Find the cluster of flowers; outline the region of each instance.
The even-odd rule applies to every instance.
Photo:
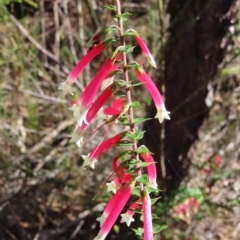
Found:
[[[208,188],[210,194],[212,191],[212,189],[214,185],[218,179],[218,176],[217,178],[214,176],[217,171],[218,171],[220,167],[223,162],[223,160],[221,156],[217,155],[211,155],[203,165],[202,168],[204,173],[207,175],[205,179],[207,188]]]
[[[151,209],[150,189],[157,189],[156,176],[156,167],[152,156],[145,146],[141,146],[136,153],[129,149],[113,159],[113,170],[116,176],[114,180],[106,184],[108,192],[113,192],[113,195],[107,204],[101,217],[97,219],[100,222],[101,228],[95,240],[103,240],[109,232],[126,204],[132,195],[135,188],[140,190],[136,201],[130,207],[126,213],[121,214],[122,218],[121,222],[125,222],[129,226],[134,221],[133,216],[136,209],[142,209],[144,224],[144,240],[153,240],[152,216]],[[76,143],[78,147],[82,147],[86,141],[84,141],[84,135],[89,126],[96,115],[100,110],[109,117],[104,124],[108,124],[113,123],[110,126],[118,121],[121,122],[122,117],[129,118],[128,111],[133,106],[128,102],[126,97],[120,97],[117,95],[119,86],[118,80],[114,80],[115,75],[121,71],[122,55],[124,51],[124,46],[119,46],[110,57],[106,59],[100,69],[82,93],[77,102],[69,109],[73,112],[73,116],[77,123],[77,127],[70,141]],[[59,88],[65,94],[72,93],[71,87],[83,70],[96,56],[102,52],[113,42],[114,38],[110,38],[95,45],[78,63],[70,73],[66,81]],[[101,155],[113,147],[119,145],[122,141],[134,142],[134,138],[129,140],[129,134],[134,134],[129,130],[120,133],[106,140],[104,139],[86,156],[82,156],[84,161],[83,165],[85,169],[90,168],[94,169],[96,163]],[[143,84],[150,94],[155,104],[157,111],[156,117],[161,123],[164,119],[170,119],[169,114],[164,105],[163,99],[153,81],[140,65],[134,63],[134,68],[137,79]],[[156,67],[155,62],[145,43],[136,31],[132,30],[127,30],[128,34],[133,36],[142,49],[143,53],[154,67]],[[139,177],[138,170],[144,167],[146,167],[148,178],[146,185],[141,188],[138,179]],[[112,29],[119,29],[115,26],[106,28],[93,38],[93,40],[99,40],[102,35]],[[128,155],[129,160],[121,161],[122,155]],[[105,107],[105,105],[109,100],[113,100],[111,106]],[[136,154],[141,157],[143,161],[133,158]],[[90,135],[91,137],[101,126]]]
[[[197,198],[193,197],[189,198],[182,203],[176,206],[176,210],[177,212],[180,217],[183,215],[189,216],[192,213],[190,212],[194,212],[198,210],[199,210],[200,206],[200,203]]]
[[[209,157],[204,165],[203,171],[206,173],[210,173],[209,174],[213,172],[217,169],[218,169],[221,164],[222,164],[223,160],[221,156],[217,155],[212,155],[214,156]]]

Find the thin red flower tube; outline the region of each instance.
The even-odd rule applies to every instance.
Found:
[[[124,107],[124,103],[125,99],[121,98],[116,98],[113,102],[111,106],[109,107],[107,107],[103,109],[103,113],[106,115],[108,115],[112,116],[117,115],[121,113],[121,109]]]
[[[114,171],[117,176],[114,180],[109,183],[106,184],[108,188],[107,187],[107,192],[111,192],[111,191],[115,194],[118,189],[123,185],[121,184],[127,183],[131,183],[133,180],[133,175],[128,173],[126,173],[126,168],[119,165],[118,159],[116,156],[113,161],[113,167]]]
[[[156,166],[153,158],[151,154],[149,153],[142,153],[140,154],[144,161],[148,163],[150,163],[147,167],[148,174],[149,180],[149,186],[157,189],[157,175]]]
[[[100,216],[102,217],[97,218],[97,222],[98,221],[100,222],[100,226],[101,228],[103,224],[115,206],[119,198],[119,194],[114,194],[116,195],[113,195],[105,207],[102,215]]]
[[[140,36],[137,31],[134,30],[134,29],[130,29],[126,31],[126,33],[131,32],[135,39],[139,45],[143,53],[148,60],[149,63],[155,68],[156,68],[156,64],[154,59],[150,51],[145,42]]]
[[[73,84],[81,73],[82,71],[89,63],[94,58],[104,50],[111,41],[111,39],[110,39],[98,44],[92,49],[81,59],[79,61],[69,74],[67,80],[63,83],[60,85],[59,90],[63,90],[63,94],[66,95],[67,92],[70,92],[72,95],[71,88],[72,84]]]
[[[79,122],[78,123],[78,127],[76,131],[74,132],[70,141],[71,142],[76,142],[77,146],[79,146],[80,147],[83,141],[83,135],[86,130],[93,119],[102,106],[113,96],[115,90],[115,86],[116,85],[112,84],[102,92],[95,102],[93,103],[87,112],[85,121]]]
[[[103,90],[113,83],[114,78],[115,76],[114,71],[118,70],[119,66],[119,64],[117,64],[113,65],[113,66],[109,72],[108,76],[106,77],[102,83],[101,88],[101,90]]]
[[[151,204],[151,200],[148,193],[145,190],[142,200],[143,214],[144,232],[144,240],[153,240],[153,232],[152,219]]]
[[[156,68],[156,64],[154,59],[146,44],[142,38],[138,35],[136,35],[135,38],[142,50],[144,55],[145,55],[151,65],[155,68]]]
[[[142,82],[150,94],[154,102],[157,109],[157,113],[155,117],[156,118],[158,118],[160,123],[162,123],[164,119],[170,119],[169,114],[169,113],[166,109],[164,104],[163,99],[159,91],[153,81],[148,74],[144,71],[142,67],[138,66],[137,68],[136,66],[136,75],[138,79]]]
[[[86,122],[86,115],[89,107],[92,103],[103,81],[106,77],[111,69],[114,63],[115,59],[113,58],[108,58],[104,63],[100,70],[98,72],[83,92],[79,99],[77,103],[70,108],[69,109],[73,111],[73,115],[78,122],[80,126],[83,120]]]
[[[89,166],[92,168],[94,168],[96,162],[99,157],[110,148],[114,146],[119,143],[119,141],[128,133],[126,132],[122,132],[109,139],[105,141],[100,144],[90,152],[87,156],[83,155],[82,157],[83,157],[84,162],[83,166],[85,167]]]
[[[102,226],[98,234],[94,239],[95,240],[104,240],[110,231],[116,221],[122,210],[128,201],[132,193],[133,189],[133,184],[130,184],[132,185],[121,187],[123,188],[119,189],[117,193],[113,197],[115,199],[115,204],[110,213],[107,217]]]

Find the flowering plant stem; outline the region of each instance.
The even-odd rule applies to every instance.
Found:
[[[130,106],[128,111],[129,117],[129,122],[130,132],[135,133],[134,115],[133,111],[131,94],[131,90],[129,82],[129,78],[127,66],[127,56],[125,52],[123,52],[122,55],[122,63],[123,77],[126,84],[125,90],[126,92],[127,101],[129,105]],[[116,0],[116,7],[118,19],[119,34],[120,38],[120,42],[121,46],[125,47],[126,46],[124,32],[123,23],[121,15],[121,4],[120,0]],[[137,142],[134,138],[132,147],[133,151],[132,154],[133,154],[132,158],[138,160],[139,158],[139,154],[136,152],[137,148]],[[139,169],[138,172],[138,176],[142,176],[142,172],[138,165],[137,167]],[[140,187],[142,191],[143,189],[143,184],[140,184]]]
[[[144,223],[142,228],[135,229],[136,235],[143,235],[144,240],[152,240],[154,234],[152,220],[150,192],[158,192],[157,185],[156,165],[151,153],[145,146],[138,147],[137,141],[143,138],[144,132],[138,130],[136,124],[148,120],[144,118],[134,118],[134,107],[141,107],[140,102],[133,102],[131,94],[133,87],[140,84],[133,84],[134,80],[129,80],[129,71],[133,70],[140,83],[150,94],[156,107],[157,112],[156,117],[161,124],[164,119],[170,119],[169,114],[165,107],[163,98],[151,77],[145,72],[143,67],[136,62],[128,63],[127,54],[131,53],[134,47],[126,44],[125,37],[129,36],[133,38],[141,48],[143,54],[152,66],[156,68],[156,63],[143,38],[133,29],[124,30],[123,23],[126,20],[129,13],[122,13],[120,0],[115,0],[116,5],[106,5],[111,11],[115,11],[118,24],[103,28],[90,42],[95,44],[91,50],[80,60],[70,73],[67,79],[59,88],[64,94],[71,93],[71,88],[85,67],[99,54],[108,47],[111,47],[113,42],[119,41],[119,46],[114,50],[112,55],[107,58],[99,70],[79,97],[77,102],[68,109],[72,111],[77,124],[70,142],[76,142],[77,146],[81,147],[104,126],[108,127],[98,144],[86,155],[82,155],[84,169],[94,168],[100,157],[111,149],[120,145],[126,148],[113,158],[113,175],[116,177],[111,182],[107,181],[106,185],[107,191],[115,194],[111,198],[104,211],[102,216],[97,219],[100,223],[101,228],[94,240],[104,240],[115,223],[119,215],[123,216],[121,222],[125,222],[129,226],[134,220],[135,209],[142,209]],[[85,136],[89,127],[99,112],[104,117],[113,116],[106,119],[101,125],[96,127],[89,137]],[[111,137],[107,136],[118,122],[123,127],[124,125],[125,130]],[[132,196],[138,199],[131,205],[129,210],[125,213],[121,214],[124,207]],[[118,31],[118,37],[107,38],[96,45],[94,41],[101,41],[106,34]],[[123,79],[116,79],[118,73],[122,73]],[[146,168],[146,174],[142,173],[143,168]],[[108,105],[111,100],[110,106],[104,107],[104,105]],[[126,132],[126,126],[130,127]]]

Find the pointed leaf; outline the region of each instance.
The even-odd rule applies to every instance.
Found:
[[[137,123],[142,123],[146,121],[152,120],[152,118],[135,118],[134,121],[134,123],[139,124]]]
[[[148,175],[147,174],[143,174],[143,175],[136,178],[136,181],[147,185],[148,183]]]

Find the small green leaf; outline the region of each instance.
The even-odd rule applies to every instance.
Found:
[[[130,150],[125,150],[121,152],[117,157],[119,159],[125,156],[126,155],[131,153]]]
[[[127,135],[128,137],[133,139],[134,140],[139,140],[143,138],[145,131],[138,131],[134,133],[128,133]]]
[[[124,13],[120,16],[126,17],[130,17],[128,16],[133,15],[131,13],[127,12]]]
[[[122,87],[126,86],[127,85],[126,81],[119,79],[118,81],[117,79],[117,84],[118,84]]]
[[[140,188],[135,186],[132,194],[138,197],[140,197]]]
[[[122,116],[120,120],[120,122],[123,124],[121,125],[128,126],[129,124],[128,117],[126,116]]]
[[[160,197],[156,197],[158,198],[152,198],[151,201],[151,205],[155,204],[158,199],[160,199]]]
[[[139,147],[136,151],[138,153],[151,153],[146,146],[143,145]]]
[[[105,4],[105,8],[107,8],[109,10],[116,11],[116,6],[107,4],[106,6]]]
[[[127,45],[127,46],[119,48],[119,51],[124,52],[127,54],[133,52],[133,51],[135,47],[136,46],[131,46]]]
[[[148,162],[141,162],[141,166],[142,168],[147,167],[152,164],[154,163]]]
[[[149,194],[153,192],[160,192],[161,190],[147,186],[146,187],[147,191]]]
[[[139,228],[137,229],[132,229],[135,233],[137,236],[142,236],[144,231],[143,228]]]
[[[134,107],[142,108],[141,104],[137,101],[133,101],[135,102],[132,102],[131,106]]]
[[[141,66],[136,62],[132,62],[128,64],[127,67],[130,68],[136,68]]]
[[[138,36],[139,34],[137,32],[129,30],[127,30],[124,35],[127,36]]]
[[[131,84],[131,87],[134,87],[139,86],[144,84],[142,83],[134,83],[136,84]]]
[[[119,142],[118,145],[119,146],[123,146],[127,147],[130,146],[130,148],[133,144],[126,140],[123,140]]]
[[[129,16],[132,15],[128,12],[126,12],[120,15],[116,15],[117,18],[121,18],[123,22],[124,21],[127,21]]]
[[[135,118],[134,121],[134,123],[139,124],[137,123],[142,123],[146,121],[152,120],[152,118]]]
[[[162,226],[153,226],[153,232],[154,234],[158,233],[167,228],[169,227],[165,225]]]
[[[148,184],[148,175],[147,174],[143,174],[143,175],[136,178],[136,181],[144,184]]]
[[[160,219],[156,214],[152,213],[152,219]]]
[[[142,163],[141,161],[137,160],[132,160],[128,162],[128,165],[129,169],[135,168],[137,164]]]
[[[135,36],[139,36],[138,32],[136,30],[132,29],[127,29],[129,30],[126,30],[125,34],[128,35],[133,36],[134,35]]]

